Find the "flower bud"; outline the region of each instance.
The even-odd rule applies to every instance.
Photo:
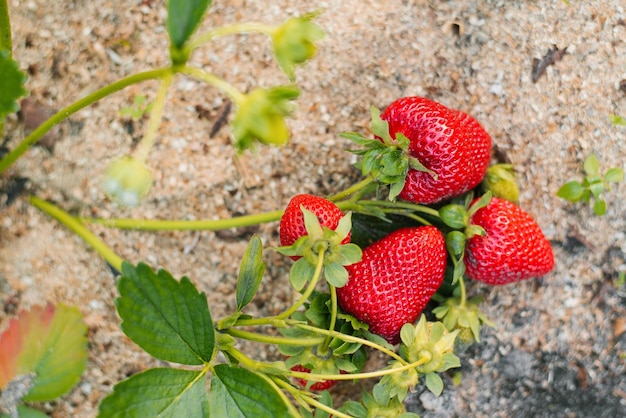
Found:
[[[126,206],[136,206],[148,193],[151,187],[153,180],[151,170],[145,166],[144,162],[129,156],[125,156],[114,161],[109,165],[105,173],[103,184],[106,193],[120,203]]]

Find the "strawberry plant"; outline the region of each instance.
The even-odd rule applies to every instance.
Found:
[[[610,190],[612,183],[618,183],[622,181],[624,177],[624,171],[620,168],[609,168],[602,176],[599,171],[599,162],[595,154],[590,154],[585,160],[583,165],[586,176],[582,181],[574,180],[568,182],[561,186],[557,192],[557,196],[574,203],[582,201],[588,204],[593,200],[593,211],[597,216],[601,216],[605,214],[607,209],[606,201],[601,196],[605,189]]]
[[[519,193],[512,166],[490,166],[492,138],[474,117],[426,98],[413,96],[397,99],[382,111],[371,107],[371,136],[352,132],[341,135],[354,143],[362,180],[328,197],[296,194],[287,205],[272,212],[215,220],[158,220],[79,218],[56,205],[31,195],[29,202],[76,233],[118,272],[116,305],[122,331],[141,349],[165,363],[161,367],[144,370],[118,383],[99,405],[100,416],[274,417],[299,416],[369,417],[374,416],[412,417],[403,404],[408,392],[421,383],[436,395],[442,392],[447,371],[461,366],[454,347],[479,340],[481,326],[492,324],[479,309],[480,297],[468,297],[465,282],[468,278],[492,285],[503,285],[548,274],[554,267],[553,251],[534,219],[516,204]],[[286,120],[300,91],[292,84],[241,92],[226,81],[188,62],[194,51],[219,36],[255,31],[269,36],[278,66],[292,82],[295,78],[295,68],[313,57],[323,32],[314,22],[316,13],[290,18],[279,26],[245,23],[195,33],[211,1],[200,0],[193,2],[168,2],[167,30],[170,40],[170,65],[132,75],[100,89],[56,113],[0,160],[0,173],[6,170],[52,127],[70,115],[126,87],[151,79],[160,83],[154,100],[149,107],[137,101],[129,116],[149,115],[143,137],[134,151],[110,164],[103,180],[104,192],[122,205],[137,206],[150,193],[153,179],[149,158],[175,77],[191,77],[215,87],[231,100],[236,110],[231,122],[232,145],[239,151],[286,144],[289,136]],[[232,312],[214,319],[204,289],[199,289],[189,277],[176,278],[164,268],[157,270],[143,262],[125,261],[88,228],[92,224],[139,230],[217,230],[276,222],[281,245],[272,247],[253,234],[240,261],[237,283],[232,292]],[[253,317],[248,310],[266,274],[266,254],[271,250],[285,256],[290,266],[289,284],[298,295],[294,302],[273,315]],[[10,42],[2,42],[0,86],[7,87],[6,100],[0,101],[0,117],[16,109],[17,99],[24,94],[24,77],[11,57]],[[361,399],[334,405],[329,389],[339,382],[363,379],[378,379],[370,393],[364,393]],[[269,360],[259,360],[241,348],[241,341],[276,346],[280,355]],[[385,366],[373,371],[363,371],[368,358],[374,351],[388,358]]]

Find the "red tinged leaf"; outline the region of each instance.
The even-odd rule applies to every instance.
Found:
[[[85,368],[87,358],[86,337],[87,328],[83,321],[81,313],[75,308],[49,304],[45,307],[35,306],[29,311],[21,311],[18,316],[10,321],[8,327],[0,337],[0,389],[4,389],[16,377],[34,373],[35,377],[32,388],[23,399],[33,401],[51,400],[63,394],[76,384]]]

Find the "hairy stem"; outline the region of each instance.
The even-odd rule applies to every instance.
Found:
[[[8,8],[7,0],[0,0],[0,50],[6,50],[9,54],[9,58],[13,57],[12,56],[12,44],[11,29],[10,18]]]
[[[329,288],[331,299],[331,316],[328,330],[332,332],[335,328],[337,317],[337,312],[338,308],[337,303],[337,294],[336,287],[329,284]],[[325,352],[333,338],[330,333],[326,337],[320,348],[319,352]]]
[[[148,80],[162,78],[172,70],[168,67],[135,74],[120,80],[102,88],[94,92],[62,109],[44,122],[21,142],[18,146],[5,156],[0,162],[0,174],[9,167],[35,143],[49,131],[54,126],[78,111],[105,97],[132,85]]]
[[[397,360],[403,364],[407,364],[405,360],[393,351],[386,348],[374,342],[358,337],[353,336],[336,331],[322,329],[295,321],[286,321],[291,325],[298,328],[314,332],[323,335],[329,336],[332,338],[338,338],[347,342],[359,343],[368,346],[389,356]]]
[[[271,377],[276,383],[279,386],[288,392],[297,400],[301,400],[318,409],[323,410],[329,413],[333,416],[344,418],[351,418],[351,416],[343,413],[326,405],[325,405],[318,401],[313,397],[302,391],[295,388],[291,385],[285,381],[276,377]],[[300,414],[296,415],[300,417]]]
[[[372,176],[368,176],[368,177],[346,189],[336,194],[329,197],[329,201],[330,200],[334,202],[341,200],[350,196],[356,193],[375,181]]]
[[[31,204],[40,210],[58,221],[80,237],[105,259],[112,267],[119,271],[122,271],[122,264],[125,260],[120,257],[101,240],[84,226],[82,222],[73,217],[53,204],[46,202],[32,195],[29,200]]]
[[[203,81],[211,85],[225,93],[235,104],[241,103],[245,95],[242,93],[233,86],[224,80],[212,74],[195,67],[186,66],[179,70],[181,72]]]
[[[218,37],[231,35],[235,35],[254,32],[267,34],[271,34],[276,28],[268,25],[255,23],[247,23],[245,22],[217,28],[205,33],[200,34],[191,40],[188,44],[186,48],[191,51],[212,40]]]
[[[393,202],[381,200],[366,200],[359,202],[363,205],[380,206],[390,208],[405,209],[430,215],[437,218],[440,218],[439,212],[435,209],[422,205],[412,203],[408,202]]]
[[[283,210],[275,211],[251,215],[246,215],[227,219],[211,220],[152,220],[130,219],[81,218],[81,221],[120,229],[127,229],[156,231],[177,230],[219,230],[240,227],[251,226],[279,220],[284,212]]]
[[[135,158],[143,162],[145,162],[149,153],[153,146],[155,141],[158,129],[161,123],[163,111],[168,89],[173,79],[173,75],[168,73],[162,78],[160,87],[158,91],[150,113],[150,116],[144,136],[138,145],[135,151]]]
[[[370,372],[349,374],[318,374],[290,371],[288,374],[294,377],[302,379],[318,381],[331,380],[346,380],[375,378],[415,368],[432,360],[432,355],[424,353],[419,360],[402,366]]]
[[[236,329],[228,328],[223,331],[231,336],[257,342],[271,344],[293,345],[298,346],[313,346],[319,344],[324,341],[324,337],[314,338],[309,338],[305,340],[301,338],[295,338],[272,336],[256,333]]]

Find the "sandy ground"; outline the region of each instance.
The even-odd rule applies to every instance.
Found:
[[[54,417],[95,417],[98,403],[118,380],[157,364],[122,335],[114,308],[115,280],[105,263],[77,237],[27,204],[28,193],[54,201],[68,211],[86,216],[164,219],[212,219],[279,209],[296,193],[331,194],[359,180],[341,131],[368,131],[369,105],[381,108],[401,96],[423,95],[474,115],[494,137],[495,159],[516,165],[522,190],[521,205],[534,216],[554,245],[556,269],[544,279],[495,288],[470,283],[469,292],[485,296],[485,310],[497,327],[485,330],[483,341],[462,353],[462,384],[456,387],[448,377],[443,395],[438,399],[419,388],[407,399],[408,408],[426,417],[619,417],[626,411],[626,287],[614,285],[620,271],[626,271],[626,187],[623,183],[607,194],[609,212],[599,219],[588,207],[570,205],[554,196],[562,183],[581,176],[583,158],[596,152],[603,167],[624,167],[626,128],[611,125],[610,114],[626,115],[626,4],[621,0],[528,1],[372,1],[344,0],[324,1],[216,1],[202,28],[244,21],[278,23],[292,15],[323,8],[318,24],[327,32],[316,58],[296,73],[302,94],[289,125],[294,139],[282,149],[262,148],[257,155],[246,155],[235,163],[227,128],[210,139],[208,134],[225,99],[219,92],[182,76],[175,80],[157,143],[149,159],[157,180],[145,204],[133,210],[118,207],[103,196],[99,182],[107,162],[128,152],[141,135],[146,121],[131,122],[118,114],[138,93],[154,98],[155,83],[133,86],[73,116],[53,135],[53,151],[35,146],[1,179],[0,242],[1,319],[21,308],[50,301],[80,306],[89,327],[89,365],[79,385],[61,401],[39,405]],[[168,39],[162,24],[166,15],[162,1],[10,1],[15,56],[29,75],[27,87],[33,100],[56,110],[120,77],[168,63]],[[95,227],[91,228],[122,257],[167,268],[176,278],[187,274],[207,296],[215,319],[233,311],[236,270],[250,231],[141,233]],[[196,52],[192,62],[224,78],[241,90],[287,83],[272,58],[267,38],[257,35],[224,38]],[[290,261],[267,252],[269,268],[251,314],[277,313],[291,298],[286,274]],[[567,52],[533,83],[533,62],[555,47]],[[25,123],[12,116],[4,129],[8,147],[12,147],[24,136]],[[267,247],[277,243],[276,223],[256,228]],[[277,354],[266,347],[244,347],[263,360]],[[19,178],[25,178],[25,192],[6,205]],[[346,397],[361,390],[346,383],[336,389]]]

